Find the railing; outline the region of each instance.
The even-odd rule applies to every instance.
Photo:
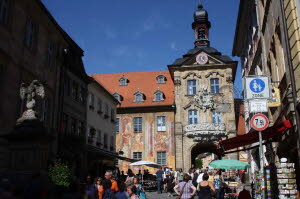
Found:
[[[202,123],[198,124],[194,124],[188,125],[184,127],[185,135],[190,138],[194,138],[195,141],[202,141],[217,140],[221,138],[226,136],[226,125],[223,123]]]

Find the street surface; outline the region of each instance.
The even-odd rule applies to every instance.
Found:
[[[172,197],[168,197],[168,194],[167,193],[157,194],[157,192],[146,192],[147,199],[172,199],[176,198],[176,195],[175,194],[177,193],[173,193]]]

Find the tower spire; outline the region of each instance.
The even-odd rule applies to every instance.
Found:
[[[202,0],[198,0],[198,8],[201,9],[203,8]]]

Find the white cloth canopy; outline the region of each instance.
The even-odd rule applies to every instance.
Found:
[[[155,168],[159,168],[162,166],[160,165],[159,165],[156,163],[149,161],[145,161],[141,160],[143,161],[138,161],[130,164],[130,166],[146,166]]]

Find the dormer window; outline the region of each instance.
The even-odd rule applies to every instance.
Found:
[[[154,101],[160,102],[158,101],[164,101],[164,96],[163,92],[158,90],[158,92],[157,90],[154,94],[155,96]]]
[[[113,94],[114,98],[116,98],[120,103],[121,101],[121,95],[116,92]]]
[[[135,95],[135,99],[134,102],[138,103],[143,102],[144,102],[144,94],[139,91],[134,94]]]
[[[166,77],[164,75],[161,75],[157,76],[156,80],[157,78],[157,84],[165,84],[166,82]]]
[[[122,77],[119,79],[120,85],[121,86],[127,86],[128,82],[128,79],[124,77]]]

